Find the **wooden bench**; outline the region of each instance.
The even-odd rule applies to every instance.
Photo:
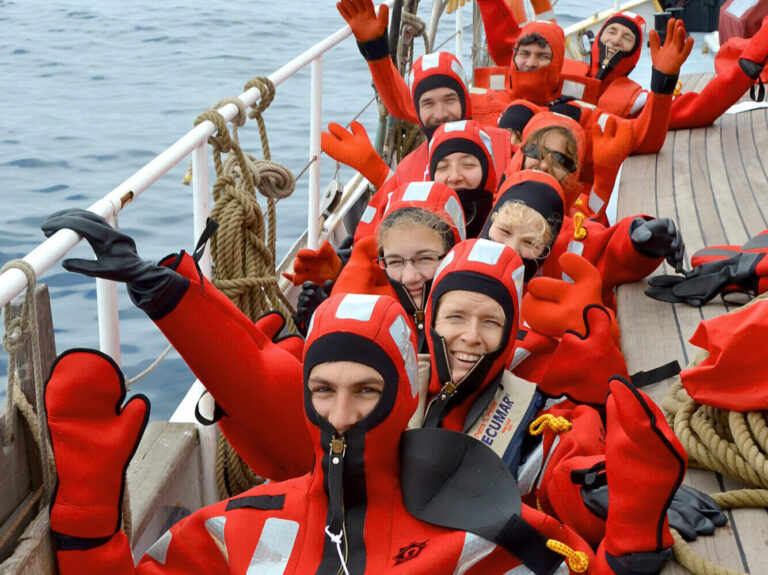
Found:
[[[702,247],[722,244],[741,245],[749,238],[768,228],[768,110],[759,109],[739,114],[725,114],[711,127],[670,132],[660,154],[629,157],[623,167],[617,206],[618,218],[643,213],[655,216],[673,218],[678,224],[686,244],[688,256]],[[653,368],[673,360],[685,366],[695,357],[697,349],[688,342],[701,320],[717,316],[734,309],[717,298],[699,309],[682,304],[668,304],[650,299],[644,293],[648,281],[619,287],[618,293],[618,316],[622,329],[622,345],[630,373]],[[710,561],[737,571],[756,574],[768,573],[768,513],[764,508],[726,511],[730,523],[713,536],[700,538],[691,544],[692,549]],[[739,482],[714,473],[693,469],[688,472],[686,483],[709,493],[746,487]],[[685,76],[683,91],[698,91],[710,79],[710,75]],[[645,388],[660,405],[672,378]],[[690,572],[671,560],[664,568],[664,575]],[[665,262],[655,274],[673,274],[673,270]]]

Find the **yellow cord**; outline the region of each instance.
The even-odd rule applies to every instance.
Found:
[[[566,557],[566,560],[570,569],[577,573],[583,573],[587,571],[589,564],[588,557],[586,553],[574,550],[565,544],[559,541],[550,538],[546,543],[547,548]]]
[[[583,213],[578,212],[573,216],[574,224],[574,238],[578,240],[582,240],[586,238],[587,234],[587,230],[583,226],[584,221],[585,217]]]
[[[543,414],[530,424],[529,429],[531,435],[539,435],[543,433],[546,427],[548,427],[558,433],[564,431],[569,431],[572,427],[572,422],[561,416],[554,416],[550,414]]]

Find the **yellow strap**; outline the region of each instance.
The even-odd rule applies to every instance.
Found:
[[[680,81],[678,81],[674,90],[673,95],[675,96],[679,96],[681,93],[682,86],[682,82]]]
[[[587,230],[583,227],[583,223],[585,218],[584,213],[578,212],[573,216],[574,224],[574,238],[578,240],[582,240],[586,238],[587,234]]]
[[[559,541],[552,539],[546,541],[546,545],[549,549],[566,557],[567,564],[571,570],[577,573],[583,573],[587,571],[589,564],[588,557],[586,553],[574,550],[565,544]]]
[[[529,429],[531,435],[539,435],[543,433],[546,427],[548,427],[558,433],[563,431],[567,431],[571,429],[573,423],[561,416],[554,416],[550,414],[543,414],[530,424]]]

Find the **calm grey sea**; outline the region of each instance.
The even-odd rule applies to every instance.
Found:
[[[86,207],[111,190],[191,128],[197,115],[222,98],[239,94],[247,79],[270,73],[344,24],[332,1],[291,0],[282,2],[261,0],[240,4],[220,0],[178,1],[0,0],[0,85],[3,107],[0,141],[0,264],[23,255],[44,239],[38,227],[48,214],[66,207]],[[180,184],[186,165],[177,168],[120,215],[121,229],[135,237],[141,256],[152,260],[192,246],[190,189]],[[94,280],[68,273],[57,265],[42,278],[51,288],[58,350],[98,346]],[[298,172],[307,158],[309,71],[279,86],[276,101],[266,114],[273,159]],[[346,123],[373,95],[367,69],[351,38],[324,60],[323,120]],[[121,287],[122,364],[128,378],[145,368],[165,348],[166,341],[152,323],[133,307]],[[133,387],[151,397],[154,419],[167,419],[193,378],[179,357],[173,352],[156,371]],[[298,184],[296,194],[279,205],[279,252],[284,253],[305,226],[306,175]],[[595,8],[591,3],[561,0],[558,6],[559,22],[565,26],[587,16]],[[240,132],[245,149],[260,155],[255,127]],[[375,124],[375,112],[372,108],[362,117],[372,136]],[[453,32],[453,18],[447,18],[437,41]],[[7,354],[0,352],[0,377],[4,378]],[[90,250],[80,245],[74,255],[90,258]],[[469,4],[463,9],[466,24],[472,19]],[[422,16],[428,17],[428,2],[422,2]],[[332,171],[326,167],[322,177],[329,179]]]

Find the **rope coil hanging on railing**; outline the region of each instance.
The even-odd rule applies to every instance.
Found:
[[[680,377],[676,376],[663,401],[668,421],[688,453],[689,466],[713,471],[759,487],[755,489],[742,489],[711,494],[721,508],[768,508],[768,429],[765,412],[757,411],[744,413],[722,409],[697,403],[684,388]],[[677,561],[691,571],[700,575],[735,575],[739,572],[711,563],[695,553],[677,532],[673,530],[675,541],[674,550]],[[700,350],[687,368],[695,367],[707,357],[706,350]],[[767,294],[754,299],[740,309],[763,299],[768,299]]]
[[[221,101],[198,117],[195,124],[208,120],[216,126],[218,132],[208,140],[212,147],[217,179],[213,186],[214,205],[210,216],[219,223],[217,233],[211,238],[211,251],[213,262],[213,274],[212,283],[226,295],[253,321],[270,310],[280,311],[286,319],[290,331],[296,332],[291,316],[294,310],[279,288],[275,269],[276,259],[276,201],[288,197],[295,189],[295,179],[292,173],[281,165],[271,161],[271,153],[263,113],[275,98],[275,86],[268,78],[259,77],[246,82],[244,91],[255,88],[262,94],[247,116],[256,120],[259,130],[264,161],[242,151],[236,130],[246,122],[246,106],[239,98],[229,98]],[[264,480],[253,473],[220,433],[219,433],[216,458],[216,479],[221,499],[239,494]],[[229,102],[238,107],[239,113],[232,121],[231,137],[226,122],[216,110]],[[256,190],[267,199],[266,220],[257,199]]]
[[[3,336],[3,346],[8,353],[6,424],[3,435],[3,445],[7,447],[13,440],[13,432],[17,419],[17,413],[21,413],[37,446],[41,464],[42,482],[42,502],[46,503],[50,499],[53,489],[55,470],[53,455],[48,438],[44,404],[44,386],[41,361],[41,355],[37,333],[37,310],[35,298],[36,276],[34,268],[26,261],[18,259],[6,263],[0,270],[0,274],[14,267],[24,273],[27,279],[27,287],[19,317],[11,319],[11,302],[5,306],[5,332]],[[32,354],[32,359],[35,402],[34,406],[28,401],[21,388],[17,364],[18,356],[29,340]]]

